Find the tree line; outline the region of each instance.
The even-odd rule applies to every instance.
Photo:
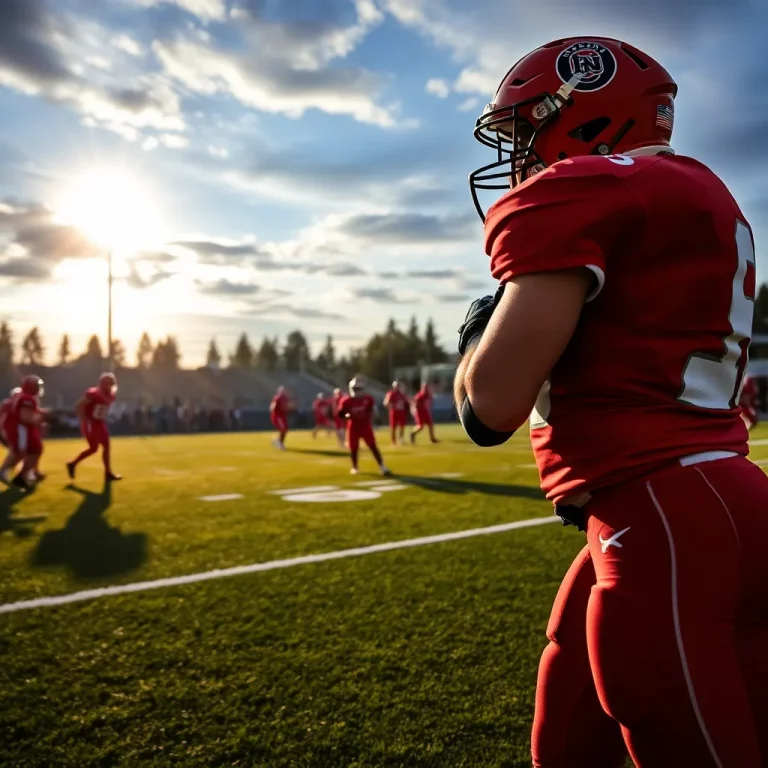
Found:
[[[278,337],[264,337],[259,344],[253,344],[246,333],[240,335],[233,351],[223,356],[215,339],[210,340],[206,362],[209,367],[219,368],[303,371],[307,370],[330,375],[340,382],[358,372],[382,382],[390,380],[394,368],[447,362],[450,357],[438,339],[432,319],[428,320],[422,332],[415,317],[405,329],[401,329],[394,320],[389,320],[383,331],[375,334],[362,346],[342,355],[337,353],[333,337],[329,334],[317,354],[313,356],[306,336],[299,330],[291,331],[282,342]],[[99,336],[93,335],[88,339],[85,350],[79,353],[73,350],[68,334],[63,335],[52,357],[38,327],[34,327],[22,338],[18,348],[10,325],[3,321],[0,325],[0,373],[6,372],[16,363],[38,367],[53,357],[55,364],[63,366],[81,363],[101,364],[106,358]],[[177,338],[170,336],[153,342],[149,334],[144,332],[132,361],[120,339],[112,341],[111,358],[116,367],[136,366],[140,368],[166,370],[180,368],[182,357]]]

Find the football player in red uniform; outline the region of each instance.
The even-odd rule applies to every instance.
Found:
[[[340,388],[335,388],[333,392],[332,403],[332,413],[339,446],[343,448],[345,444],[345,420],[339,413],[339,405],[344,396],[344,394]]]
[[[313,412],[315,423],[313,430],[313,438],[317,438],[317,433],[320,429],[324,429],[327,433],[331,431],[331,424],[329,418],[332,406],[331,402],[324,393],[319,393],[313,402]]]
[[[739,399],[739,405],[741,409],[741,416],[750,431],[759,421],[759,394],[757,384],[753,376],[745,375],[743,381],[741,393]]]
[[[358,474],[358,458],[359,444],[361,440],[367,445],[380,468],[381,474],[387,476],[391,474],[385,465],[377,445],[373,425],[373,418],[375,410],[375,402],[372,396],[365,393],[363,379],[358,376],[351,380],[349,386],[349,394],[342,398],[339,405],[339,415],[346,420],[348,444],[352,463],[351,474]]]
[[[426,381],[414,397],[413,413],[416,425],[410,436],[411,443],[415,443],[416,437],[425,427],[428,429],[432,444],[439,442],[435,437],[432,414],[432,406],[433,398],[429,384]]]
[[[72,461],[66,464],[69,477],[74,480],[77,464],[96,453],[102,447],[102,458],[107,482],[121,480],[121,476],[114,473],[111,466],[110,438],[107,421],[110,406],[115,402],[117,387],[117,381],[114,373],[104,373],[100,376],[98,386],[89,388],[76,407],[76,412],[81,425],[81,431],[89,446],[84,450]]]
[[[533,51],[511,68],[474,129],[477,139],[496,150],[496,161],[470,174],[473,199],[485,222],[485,246],[499,291],[472,304],[461,330],[454,398],[465,429],[474,442],[488,447],[502,443],[530,417],[530,433],[543,489],[564,521],[586,531],[587,546],[565,578],[555,601],[539,671],[532,745],[534,766],[622,766],[626,749],[639,768],[726,766],[757,768],[768,763],[768,477],[746,458],[749,444],[737,400],[750,340],[755,284],[755,259],[751,228],[727,188],[709,168],[670,149],[676,85],[669,73],[648,55],[618,40],[588,37],[558,40]],[[506,189],[485,217],[478,189]]]
[[[400,443],[403,443],[409,407],[409,400],[398,381],[393,381],[391,389],[386,394],[383,403],[384,407],[388,409],[391,438],[393,445],[398,445],[398,432]]]
[[[0,481],[7,483],[7,472],[14,468],[18,461],[18,459],[11,448],[9,439],[5,431],[5,423],[12,410],[14,398],[22,392],[21,387],[16,387],[10,391],[9,397],[0,402],[0,444],[8,450],[7,454],[0,468]]]
[[[284,386],[279,386],[270,404],[270,416],[272,424],[278,432],[278,438],[273,441],[273,446],[281,450],[285,450],[285,441],[288,431],[288,414],[293,408],[292,402]]]
[[[5,473],[19,462],[23,462],[21,470],[12,481],[13,485],[25,490],[30,490],[36,482],[44,478],[39,469],[39,463],[43,450],[42,431],[48,411],[40,408],[39,402],[44,392],[43,380],[35,375],[28,375],[22,380],[21,391],[14,395],[8,408],[3,427],[10,449],[9,454],[0,470],[0,474],[5,481]]]

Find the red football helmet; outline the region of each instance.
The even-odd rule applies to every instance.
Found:
[[[16,387],[12,389],[11,388],[9,395],[10,399],[22,393],[22,391],[21,387]]]
[[[493,101],[476,121],[474,135],[482,143],[497,150],[497,161],[471,172],[469,179],[474,204],[483,221],[485,216],[476,191],[508,189],[561,160],[578,155],[625,153],[642,150],[648,153],[672,152],[669,146],[672,132],[677,86],[670,74],[650,56],[627,44],[611,38],[581,37],[557,40],[534,50],[514,65],[501,82]]]
[[[117,392],[118,386],[115,374],[107,372],[102,374],[99,379],[99,389],[104,395],[113,396]]]
[[[33,397],[42,397],[44,393],[44,384],[42,379],[36,375],[27,375],[22,379],[21,386],[21,392],[26,395]]]
[[[365,382],[361,376],[357,375],[349,382],[349,393],[354,396],[360,394],[364,391],[365,387]]]

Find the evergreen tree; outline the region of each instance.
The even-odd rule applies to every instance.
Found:
[[[97,335],[92,335],[88,340],[85,353],[78,359],[82,361],[88,361],[94,363],[101,363],[104,358],[99,338]]]
[[[24,338],[22,344],[22,353],[21,362],[28,365],[37,366],[42,365],[44,356],[44,349],[39,329],[37,327],[33,327]]]
[[[254,350],[250,344],[246,333],[243,333],[238,340],[234,353],[230,357],[230,366],[234,368],[245,369],[249,369],[254,366],[255,358]]]
[[[61,340],[58,353],[58,361],[59,365],[66,365],[70,358],[71,354],[70,341],[68,335],[64,334]]]
[[[256,355],[256,365],[262,369],[271,371],[276,368],[279,358],[278,344],[277,339],[271,340],[265,336]]]
[[[2,322],[0,325],[0,372],[5,373],[9,372],[13,365],[14,351],[12,332],[7,322]]]
[[[111,358],[112,362],[115,367],[126,367],[126,352],[124,346],[120,340],[115,339],[112,341],[111,354]]]
[[[305,361],[311,358],[309,347],[306,338],[301,331],[295,330],[288,334],[283,352],[283,357],[287,371],[297,371],[301,370]]]
[[[332,336],[328,334],[324,345],[320,352],[317,356],[316,361],[317,365],[328,371],[333,371],[336,366],[336,354]]]
[[[181,356],[176,339],[169,335],[165,340],[157,343],[153,352],[152,359],[152,367],[161,370],[173,370],[178,369]]]
[[[137,353],[137,366],[140,368],[147,368],[152,364],[154,349],[150,338],[147,332],[144,332],[141,337]]]
[[[213,369],[219,369],[221,362],[221,355],[218,349],[215,339],[211,339],[208,350],[206,360],[206,366]]]
[[[444,348],[439,343],[435,329],[433,320],[430,318],[427,323],[425,330],[424,343],[424,352],[425,362],[429,364],[445,363],[448,359],[448,355]]]

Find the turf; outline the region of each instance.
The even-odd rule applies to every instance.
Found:
[[[0,615],[0,765],[17,766],[355,766],[527,766],[535,671],[551,602],[561,577],[583,540],[575,531],[551,525],[491,535],[10,614]],[[349,477],[347,459],[328,439],[295,432],[285,453],[273,450],[265,434],[120,439],[114,443],[115,467],[127,477],[110,492],[102,487],[100,465],[94,458],[79,470],[75,488],[68,485],[62,463],[80,447],[72,442],[51,442],[45,457],[50,478],[30,497],[0,491],[0,603],[438,534],[552,514],[537,488],[530,450],[522,437],[489,452],[472,447],[454,427],[443,427],[441,444],[390,448],[381,433],[385,456],[402,487],[364,501],[290,502],[274,491],[310,486],[360,489],[357,483],[378,480],[369,457],[360,476]],[[201,496],[241,493],[242,498],[208,503]],[[757,430],[754,456],[768,455]]]

